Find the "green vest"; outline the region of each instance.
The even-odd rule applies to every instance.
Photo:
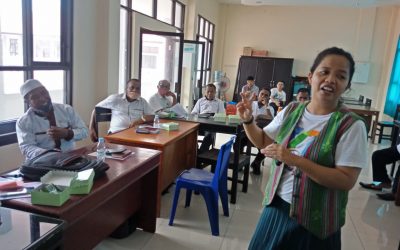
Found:
[[[339,230],[345,223],[345,212],[348,199],[348,191],[330,189],[318,184],[311,179],[304,173],[300,169],[296,168],[294,175],[292,201],[290,209],[290,216],[306,229],[318,237],[322,239]],[[343,133],[347,131],[355,121],[362,119],[355,114],[340,106],[333,114],[308,149],[304,157],[309,159],[323,166],[332,168],[335,167],[335,156],[336,146]],[[277,143],[287,146],[290,136],[303,114],[307,104],[295,103],[291,103],[285,112],[283,124],[275,139]],[[265,192],[265,197],[263,201],[263,205],[270,205],[278,187],[283,170],[283,164],[277,167],[276,162],[272,160],[270,177]]]

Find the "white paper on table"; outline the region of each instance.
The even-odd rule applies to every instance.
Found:
[[[179,103],[176,104],[170,108],[169,109],[169,110],[174,112],[178,118],[184,117],[188,115],[186,111],[183,106]]]

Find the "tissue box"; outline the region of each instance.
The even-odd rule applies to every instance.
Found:
[[[54,184],[60,186],[69,187],[69,194],[88,194],[93,186],[94,172],[93,168],[79,172],[65,171],[56,170],[50,171],[45,175],[41,178],[41,182],[45,184]]]
[[[216,113],[214,116],[214,121],[219,122],[225,122],[226,120],[226,114],[224,113]]]
[[[34,189],[31,193],[31,202],[32,204],[41,205],[56,206],[60,206],[62,205],[70,198],[69,189],[68,187],[50,184],[42,184]],[[57,193],[52,193],[44,191],[44,189],[50,186],[50,185],[55,186],[58,191]]]
[[[86,194],[90,193],[91,190],[93,185],[94,174],[94,170],[93,169],[89,169],[79,172],[77,172],[76,176],[71,180],[70,185],[70,194]]]
[[[239,124],[241,121],[241,119],[239,115],[229,115],[228,118],[228,122],[231,123],[235,123]]]
[[[173,130],[178,130],[179,128],[179,124],[174,122],[170,122],[168,123],[162,123],[160,124],[160,128],[166,130],[170,131]]]

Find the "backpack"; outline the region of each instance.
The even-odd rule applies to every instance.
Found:
[[[108,164],[104,162],[98,161],[83,155],[71,152],[61,152],[54,150],[49,150],[42,153],[31,159],[24,162],[20,168],[20,173],[26,178],[35,181],[39,181],[41,177],[51,170],[81,171],[93,168],[95,175],[94,179],[96,179],[104,175],[109,168]]]

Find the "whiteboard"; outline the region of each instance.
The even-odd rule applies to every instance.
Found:
[[[370,63],[368,62],[356,62],[355,65],[355,71],[353,77],[352,82],[363,83],[367,83],[369,79],[370,65]]]

